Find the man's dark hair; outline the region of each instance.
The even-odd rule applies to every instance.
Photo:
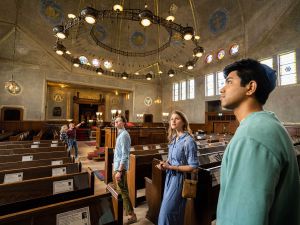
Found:
[[[258,102],[262,104],[263,105],[265,104],[271,91],[273,90],[266,74],[266,72],[262,64],[255,60],[251,59],[243,59],[238,61],[237,61],[225,67],[223,71],[225,73],[224,74],[225,79],[229,74],[229,73],[233,71],[237,71],[237,74],[241,80],[241,86],[244,87],[252,80],[256,81],[257,85],[257,88],[254,94]]]

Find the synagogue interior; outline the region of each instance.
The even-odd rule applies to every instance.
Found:
[[[168,132],[172,111],[177,110],[186,114],[197,148],[197,156],[201,167],[198,174],[197,198],[188,198],[185,206],[184,225],[207,225],[216,224],[216,214],[220,184],[220,167],[224,151],[240,124],[233,111],[222,107],[220,99],[222,89],[226,83],[223,71],[224,67],[238,60],[251,58],[276,70],[276,87],[263,107],[267,111],[274,112],[289,134],[294,145],[299,165],[300,157],[300,33],[300,0],[214,0],[30,0],[0,0],[0,209],[0,224],[64,225],[68,224],[89,225],[112,224],[139,224],[146,225],[157,224],[164,191],[165,172],[156,168],[160,161],[168,159]],[[123,115],[127,122],[125,126],[131,140],[127,178],[129,196],[138,220],[131,222],[123,209],[124,201],[114,182],[114,154],[118,132],[114,121]],[[63,142],[61,136],[63,126],[68,127],[71,122],[76,126],[75,141],[79,148],[69,150],[69,143]]]

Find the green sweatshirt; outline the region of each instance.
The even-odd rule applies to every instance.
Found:
[[[300,184],[299,171],[292,143],[290,138],[286,130],[274,114],[270,112],[260,111],[251,114],[241,121],[240,125],[225,151],[221,168],[221,184],[217,212],[217,225],[300,225]]]

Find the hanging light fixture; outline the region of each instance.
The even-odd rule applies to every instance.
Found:
[[[21,91],[21,87],[15,80],[14,82],[13,76],[12,74],[11,78],[12,79],[6,82],[5,83],[5,89],[11,94],[16,95],[20,93]]]
[[[74,58],[72,61],[74,67],[79,67],[80,65],[80,60],[78,58]]]
[[[204,48],[199,46],[195,47],[197,48],[194,48],[193,52],[196,57],[201,57],[202,56],[204,52]]]
[[[116,4],[113,6],[113,10],[118,12],[122,12],[123,10],[123,6],[120,4]]]
[[[141,25],[145,27],[147,27],[151,25],[153,17],[153,13],[149,10],[147,9],[147,5],[145,5],[145,9],[139,14],[140,20]]]
[[[129,57],[144,57],[158,53],[158,61],[160,58],[159,53],[171,45],[170,44],[173,37],[173,31],[178,34],[178,40],[192,40],[192,44],[194,44],[193,55],[194,57],[187,69],[193,69],[197,61],[204,51],[203,47],[198,47],[198,40],[196,40],[195,32],[193,27],[187,25],[186,27],[173,23],[176,9],[176,5],[170,7],[170,9],[166,19],[155,14],[150,10],[146,4],[144,9],[139,10],[135,9],[123,9],[124,5],[118,0],[114,0],[115,4],[111,9],[98,9],[91,7],[85,7],[80,13],[78,17],[71,16],[66,22],[53,28],[56,36],[60,39],[66,39],[70,36],[72,29],[74,29],[85,20],[88,23],[92,24],[96,23],[98,18],[104,19],[108,18],[113,20],[116,19],[125,19],[131,21],[138,21],[145,27],[149,26],[152,24],[164,27],[168,31],[169,35],[168,41],[152,50],[142,52],[136,51],[124,51],[121,49],[110,46],[100,40],[97,36],[97,29],[93,26],[90,33],[90,36],[97,45],[110,52]],[[99,73],[96,69],[100,67],[100,63],[98,60],[96,63],[80,62],[74,57],[69,56],[70,52],[63,46],[65,40],[59,40],[55,48],[56,53],[63,56],[63,57],[71,62],[76,67],[80,67],[87,70],[95,71],[99,74],[104,74],[110,76],[126,79],[141,79],[141,78],[149,80],[159,78],[162,72],[158,66],[157,74],[144,74],[141,76],[135,76],[132,74],[128,74],[122,77],[122,72],[112,70],[112,61],[102,59],[104,71],[101,69]],[[174,76],[174,73],[169,73],[170,77]],[[183,69],[184,65],[183,64],[178,67]]]
[[[186,66],[188,70],[192,70],[194,67],[194,63],[192,61],[188,61],[186,64]]]
[[[10,94],[15,95],[20,94],[21,92],[21,87],[13,78],[14,66],[15,62],[16,44],[16,38],[18,15],[18,9],[16,13],[16,18],[14,30],[14,34],[13,51],[12,69],[12,71],[11,80],[5,82],[5,87],[4,85],[5,90],[7,90]]]
[[[56,43],[56,45],[54,47],[55,51],[58,55],[62,55],[66,52],[66,48],[61,44],[60,43]]]
[[[61,39],[65,39],[68,35],[68,30],[65,30],[63,25],[58,25],[54,27],[53,30],[55,34],[55,36]]]
[[[167,16],[166,19],[168,21],[169,21],[173,22],[175,19],[175,17],[171,14]]]
[[[162,101],[160,97],[158,96],[154,101],[155,104],[161,104]]]
[[[152,74],[148,73],[146,75],[146,79],[149,80],[153,79],[152,78]]]
[[[128,77],[128,74],[125,72],[122,73],[122,78],[125,79],[129,78]]]
[[[184,33],[183,38],[186,40],[191,40],[193,36],[194,31],[193,27],[185,27],[184,29]]]
[[[168,72],[168,76],[171,77],[173,77],[175,75],[175,71],[172,69],[171,68]]]
[[[96,71],[98,75],[102,75],[104,71],[102,71],[104,70],[100,67],[96,69]]]
[[[84,8],[81,12],[81,16],[84,17],[85,21],[90,24],[94,24],[96,21],[97,16],[97,12],[94,8],[90,7],[88,7]]]

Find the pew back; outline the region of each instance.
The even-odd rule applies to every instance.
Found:
[[[22,168],[26,168],[33,167],[51,165],[60,165],[68,163],[74,162],[74,158],[66,157],[62,157],[58,158],[53,158],[37,160],[29,161],[22,161],[12,162],[0,163],[0,171],[7,170]]]
[[[2,215],[28,209],[58,202],[86,196],[94,194],[94,176],[92,173],[91,177],[87,172],[83,173],[78,173],[72,174],[53,177],[40,178],[21,182],[4,184],[0,184],[0,215]]]
[[[66,151],[52,151],[54,152],[50,152],[32,153],[15,154],[11,155],[0,155],[0,163],[14,162],[21,161],[28,161],[44,159],[57,158],[62,157],[66,157],[68,156],[68,152]]]
[[[70,224],[85,224],[83,223],[94,225],[104,224],[109,225],[107,224],[123,225],[123,218],[117,215],[115,215],[112,206],[112,201],[116,198],[109,193],[104,194],[84,197],[73,200],[65,201],[60,203],[48,205],[30,210],[20,212],[3,216],[0,216],[0,223],[3,225],[39,225],[43,224],[47,225]],[[122,207],[122,199],[119,199],[121,205]]]
[[[45,177],[57,176],[62,175],[76,173],[81,172],[81,164],[75,163],[67,163],[69,164],[57,165],[53,165],[34,167],[18,169],[0,171],[0,184],[5,183],[18,182],[26,180],[35,179]]]

